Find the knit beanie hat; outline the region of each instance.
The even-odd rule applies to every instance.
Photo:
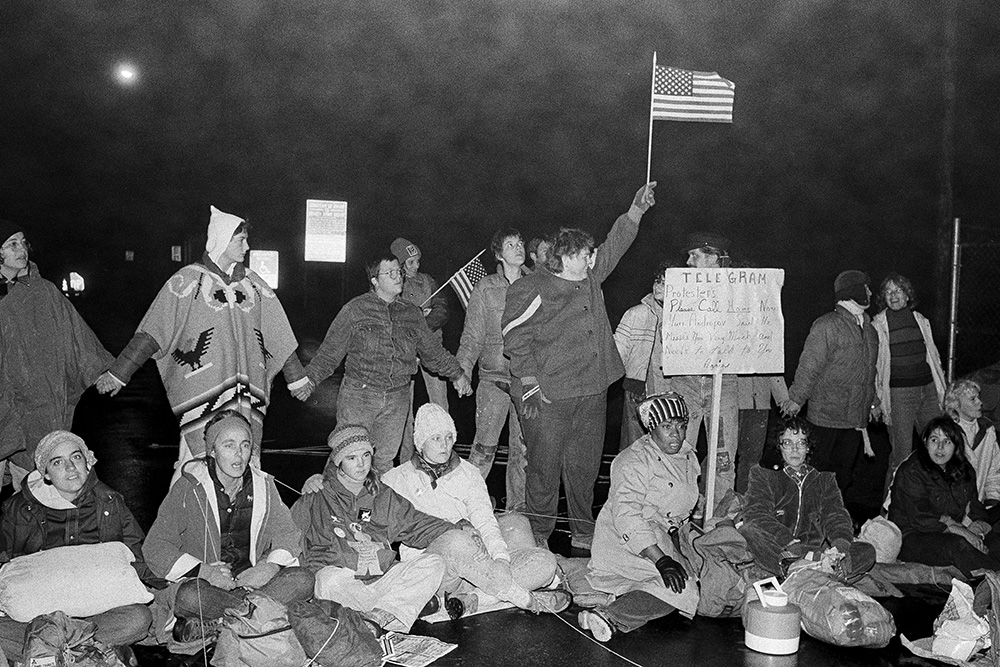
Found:
[[[252,430],[249,422],[245,416],[232,410],[226,410],[223,417],[221,412],[219,419],[211,419],[205,429],[205,446],[206,452],[210,452],[214,450],[215,442],[223,431],[232,426],[237,426],[245,430],[252,440]]]
[[[213,206],[209,206],[211,212],[207,235],[206,250],[211,260],[217,264],[222,254],[228,246],[235,231],[244,220],[234,215],[223,212]]]
[[[8,220],[0,219],[0,245],[2,245],[13,235],[18,232],[23,232],[24,230],[23,226]]]
[[[869,305],[869,297],[865,290],[865,286],[870,284],[869,276],[864,272],[856,270],[849,270],[841,272],[836,278],[834,285],[836,301],[852,300],[861,306],[865,306]]]
[[[370,453],[374,454],[374,448],[370,440],[369,432],[365,427],[357,425],[343,425],[337,427],[328,438],[328,444],[332,451],[330,456],[335,466],[339,466],[342,460],[348,455],[367,450]]]
[[[428,403],[421,406],[416,413],[413,430],[414,444],[418,450],[422,449],[423,443],[431,437],[440,433],[450,433],[457,439],[457,432],[455,424],[449,413],[442,407],[434,403]]]
[[[93,453],[86,445],[84,440],[77,435],[65,430],[56,430],[43,437],[36,447],[34,458],[36,468],[40,473],[44,474],[46,468],[56,447],[64,443],[71,443],[79,446],[91,468],[97,461]]]
[[[641,423],[650,431],[662,422],[673,419],[678,419],[687,421],[689,413],[685,402],[682,396],[674,391],[655,395],[646,399],[637,406]]]
[[[698,248],[710,247],[722,251],[723,255],[728,254],[728,250],[730,246],[730,239],[714,232],[702,231],[697,231],[687,235],[685,244],[683,250],[686,252]]]
[[[414,244],[401,237],[394,240],[390,247],[392,254],[396,256],[402,266],[406,259],[410,257],[419,257],[421,253],[420,249]]]

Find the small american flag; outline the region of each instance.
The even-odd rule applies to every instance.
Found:
[[[714,72],[696,72],[672,67],[656,66],[655,70],[651,106],[651,118],[657,120],[732,123],[735,84],[723,78]]]
[[[469,262],[452,277],[449,282],[455,291],[464,309],[467,309],[471,293],[476,284],[480,280],[487,275],[487,273],[480,259],[482,252]]]

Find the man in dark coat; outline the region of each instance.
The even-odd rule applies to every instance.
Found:
[[[0,219],[0,382],[0,479],[5,462],[9,462],[14,487],[19,489],[21,480],[34,466],[34,451],[38,442],[50,431],[71,429],[75,408],[83,393],[111,363],[112,359],[89,326],[54,284],[40,276],[37,267],[29,258],[29,246],[22,226]]]
[[[819,470],[835,473],[841,493],[851,484],[857,460],[861,453],[868,420],[881,416],[875,389],[876,363],[878,351],[877,334],[866,311],[871,299],[870,280],[865,272],[850,270],[838,274],[834,286],[837,303],[834,310],[821,316],[813,323],[800,358],[793,385],[788,389],[789,399],[782,404],[782,411],[787,415],[796,415],[805,402],[809,402],[807,419],[812,426],[813,465]]]

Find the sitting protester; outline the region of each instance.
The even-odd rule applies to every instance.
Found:
[[[688,409],[682,396],[674,391],[647,397],[639,406],[640,421],[648,432],[616,457],[611,467],[611,483],[608,500],[598,516],[587,579],[594,589],[614,595],[614,602],[581,612],[578,619],[581,627],[590,630],[597,641],[606,642],[617,632],[630,632],[650,621],[667,615],[676,609],[689,618],[694,616],[699,600],[697,580],[691,562],[690,517],[699,499],[698,478],[700,469],[693,446],[686,441]]]
[[[56,430],[43,437],[35,450],[35,470],[28,475],[22,489],[3,504],[0,535],[0,562],[5,563],[17,557],[65,546],[121,542],[132,551],[136,559],[133,565],[140,576],[149,575],[140,551],[144,533],[127,507],[121,494],[102,483],[93,471],[96,458],[80,437],[67,431]],[[87,618],[96,625],[95,639],[114,647],[123,663],[129,664],[130,645],[146,637],[151,621],[150,609],[144,604],[129,604]],[[17,659],[21,655],[27,625],[3,616],[0,620],[0,645],[8,658]]]
[[[561,589],[534,591],[552,583],[557,567],[555,555],[535,545],[528,520],[520,513],[507,513],[496,517],[482,476],[474,465],[460,458],[453,448],[457,434],[455,424],[449,413],[433,402],[420,407],[415,418],[414,433],[415,452],[412,459],[383,474],[382,481],[412,503],[420,511],[453,522],[467,520],[478,532],[485,550],[473,541],[466,544],[473,551],[468,554],[483,580],[490,584],[486,592],[527,610],[561,612],[572,603],[571,594]],[[444,587],[446,593],[456,596],[466,590],[455,581],[446,579]],[[400,550],[404,562],[415,553],[404,545]]]
[[[228,409],[214,414],[205,427],[206,455],[185,463],[179,480],[169,489],[142,549],[153,572],[171,583],[172,611],[176,619],[172,636],[179,643],[213,638],[225,610],[243,606],[246,590],[256,590],[283,604],[312,597],[313,577],[305,568],[297,567],[301,534],[281,500],[272,477],[251,466],[252,439],[250,422],[241,414]]]
[[[944,403],[945,411],[962,429],[965,439],[965,456],[976,472],[978,497],[990,513],[989,523],[994,524],[1000,522],[1000,451],[995,427],[991,421],[983,417],[979,383],[969,379],[960,379],[949,385],[945,393]]]
[[[355,425],[339,425],[327,439],[331,450],[324,471],[321,489],[304,494],[292,507],[293,517],[303,533],[304,563],[316,576],[315,594],[318,598],[331,600],[360,612],[371,623],[384,630],[408,632],[419,613],[438,590],[447,569],[444,559],[437,554],[425,553],[400,563],[390,544],[399,542],[414,548],[425,549],[438,537],[454,529],[456,525],[416,510],[410,502],[379,481],[371,467],[374,448],[366,428]]]
[[[922,433],[923,446],[916,449],[898,468],[893,479],[888,518],[898,526],[903,534],[899,560],[934,565],[954,565],[968,578],[977,569],[1000,570],[1000,559],[990,554],[1000,554],[1000,534],[991,531],[985,507],[979,500],[976,483],[976,472],[965,456],[964,436],[961,427],[949,417],[941,416],[931,420]]]
[[[788,565],[813,553],[813,561],[826,552],[840,555],[839,564],[841,573],[847,580],[853,580],[871,569],[875,561],[875,551],[871,544],[854,541],[853,522],[845,507],[834,473],[818,471],[809,464],[811,426],[805,419],[793,417],[784,421],[778,429],[775,443],[784,463],[782,468],[772,470],[757,466],[751,469],[744,507],[744,522],[740,528],[750,551],[759,565],[773,574],[785,576]]]

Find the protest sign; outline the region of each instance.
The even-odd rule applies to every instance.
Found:
[[[784,372],[784,356],[783,341],[784,325],[780,298],[784,275],[781,269],[723,268],[717,269],[672,268],[665,272],[662,338],[662,362],[664,375],[709,375],[719,370],[726,374],[772,374]]]

